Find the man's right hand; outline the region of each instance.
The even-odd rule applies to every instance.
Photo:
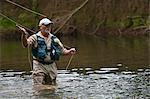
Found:
[[[22,27],[18,25],[15,25],[22,31],[21,40],[23,47],[27,47],[28,46],[27,39],[28,35],[29,36],[27,31]]]
[[[22,30],[24,35],[28,35],[28,32],[22,27],[18,25],[15,25],[21,30],[21,32]]]

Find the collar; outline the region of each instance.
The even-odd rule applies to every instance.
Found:
[[[51,33],[49,33],[48,37],[44,37],[41,32],[40,30],[37,34],[39,37],[40,35],[40,37],[45,39],[45,38],[49,39],[54,35]]]

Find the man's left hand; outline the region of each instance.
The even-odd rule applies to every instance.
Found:
[[[72,55],[76,53],[76,49],[75,48],[71,48],[70,50],[70,54],[72,54]]]

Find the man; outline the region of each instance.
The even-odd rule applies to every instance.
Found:
[[[75,54],[76,51],[75,48],[72,48],[68,50],[65,48],[58,38],[57,38],[52,34],[51,33],[53,22],[47,18],[43,18],[39,23],[40,31],[37,33],[32,35],[28,38],[26,34],[27,34],[27,31],[23,28],[20,27],[20,29],[25,33],[22,33],[22,35],[21,40],[24,47],[30,46],[32,47],[33,63],[33,75],[32,73],[33,78],[33,82],[35,86],[42,85],[52,85],[56,83],[57,72],[57,68],[55,62],[55,61],[59,59],[59,55],[70,55]],[[57,50],[60,50],[61,53],[53,53]],[[56,46],[52,45],[52,42],[59,46]],[[53,46],[58,49],[51,51],[53,50]],[[52,56],[52,53],[54,54]]]

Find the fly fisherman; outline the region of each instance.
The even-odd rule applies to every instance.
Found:
[[[21,38],[22,43],[24,47],[31,46],[32,50],[33,62],[33,72],[32,77],[33,75],[33,81],[34,87],[38,86],[39,85],[51,85],[56,84],[57,70],[57,68],[55,62],[57,60],[59,60],[59,56],[62,55],[71,55],[75,54],[76,51],[75,48],[70,48],[69,50],[65,48],[58,38],[56,37],[51,33],[53,22],[47,18],[42,18],[44,19],[40,20],[39,25],[40,30],[38,33],[34,34],[29,37],[26,36],[27,32],[24,28],[20,27],[20,28],[23,32]]]

